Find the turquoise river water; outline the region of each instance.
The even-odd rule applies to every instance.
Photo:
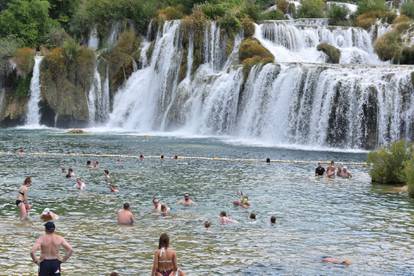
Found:
[[[38,214],[47,206],[60,215],[56,229],[73,245],[75,252],[72,258],[62,266],[63,275],[107,275],[112,271],[117,271],[122,275],[149,275],[154,251],[161,233],[166,232],[170,235],[172,247],[176,248],[180,267],[190,275],[414,275],[414,202],[405,194],[396,192],[389,188],[371,185],[367,167],[357,165],[348,165],[354,176],[351,180],[338,179],[332,180],[315,178],[313,174],[315,163],[267,163],[260,161],[231,160],[242,158],[263,160],[267,158],[293,160],[335,160],[345,162],[365,162],[367,153],[309,151],[247,146],[227,143],[217,138],[183,138],[147,135],[95,133],[80,135],[67,134],[62,130],[50,130],[1,129],[0,137],[0,275],[36,275],[37,266],[30,261],[29,251],[34,241],[44,230]],[[17,191],[25,176],[33,176],[33,183],[29,195],[33,208],[30,222],[19,222],[15,203]],[[132,227],[121,227],[116,224],[115,214],[124,202],[129,202],[137,217],[137,223]],[[155,194],[171,207],[171,215],[165,218],[151,213],[151,199]],[[61,166],[74,168],[76,175],[85,179],[87,190],[80,192],[73,187],[75,180],[67,180],[61,172]],[[248,210],[237,208],[231,204],[240,190],[248,194],[252,205]],[[104,181],[102,169],[109,169],[120,189],[119,193],[111,195]],[[354,263],[348,267],[322,263],[321,256],[348,258]],[[190,208],[181,207],[176,204],[184,192],[189,192],[198,205]],[[218,224],[218,215],[224,209],[240,224],[222,226]],[[191,157],[225,157],[229,160],[197,159],[170,159],[175,155]],[[86,160],[98,160],[101,164],[98,170],[86,169]],[[202,224],[206,219],[213,222],[211,231],[205,231]],[[250,210],[257,213],[258,221],[251,223],[248,218]],[[137,156],[141,153],[152,157],[142,161],[127,156]],[[25,147],[26,154],[20,157],[14,153],[20,147]],[[277,215],[277,224],[271,227],[269,220],[271,215]],[[104,156],[100,154],[116,154],[129,155],[124,157]],[[158,157],[161,153],[167,157],[163,162]],[[34,155],[35,152],[49,153],[49,155]],[[97,157],[81,156],[95,153]]]

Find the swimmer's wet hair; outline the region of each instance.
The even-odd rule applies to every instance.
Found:
[[[124,209],[126,210],[130,208],[130,204],[128,203],[124,203],[123,206]]]
[[[255,213],[251,213],[250,215],[250,219],[254,219],[255,221],[256,217],[256,214]]]
[[[227,216],[226,212],[225,211],[221,211],[220,214],[220,216]]]
[[[168,248],[169,246],[169,237],[166,233],[162,233],[159,239],[159,249],[164,248]]]

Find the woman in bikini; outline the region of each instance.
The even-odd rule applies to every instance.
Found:
[[[177,264],[176,251],[169,248],[169,237],[166,233],[162,233],[159,239],[159,248],[155,251],[153,264],[152,271],[152,276],[174,276],[178,269]]]
[[[19,208],[20,214],[20,219],[22,220],[27,219],[29,210],[31,209],[31,207],[28,203],[28,190],[32,183],[31,177],[26,177],[23,184],[19,189],[17,198],[16,202],[16,206]]]

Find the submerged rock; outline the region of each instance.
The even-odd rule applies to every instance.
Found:
[[[84,134],[85,132],[84,130],[80,129],[71,129],[67,131],[67,133],[74,134]]]

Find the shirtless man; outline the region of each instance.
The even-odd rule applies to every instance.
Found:
[[[334,178],[335,176],[336,170],[334,165],[334,161],[331,161],[330,165],[327,167],[326,172],[326,176],[330,178]]]
[[[123,208],[124,209],[120,209],[117,214],[117,220],[119,225],[133,225],[134,221],[134,216],[130,208],[130,207],[129,203],[124,203]]]
[[[238,223],[237,221],[228,217],[226,212],[224,211],[223,210],[220,214],[219,219],[220,224],[224,225],[225,224]]]
[[[178,200],[178,204],[180,204],[186,206],[190,206],[196,203],[190,198],[190,197],[188,193],[185,193],[184,195],[184,199],[183,199],[179,201]]]
[[[68,260],[71,256],[73,252],[71,245],[62,237],[54,233],[55,229],[55,224],[52,222],[48,222],[44,225],[46,234],[38,238],[33,247],[30,254],[33,262],[39,265],[39,276],[60,276],[60,265]],[[65,256],[61,259],[59,255],[59,251],[60,247],[64,248],[66,252]],[[41,252],[39,260],[36,256],[36,253],[39,249]]]

